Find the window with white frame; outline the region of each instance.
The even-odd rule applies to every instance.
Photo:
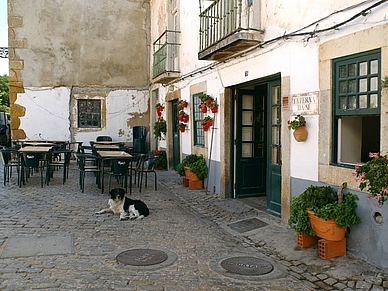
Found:
[[[380,49],[333,60],[333,124],[334,128],[333,133],[333,163],[340,165],[353,165],[369,161],[369,152],[379,152],[380,144],[380,98],[381,94],[380,81],[381,56]]]

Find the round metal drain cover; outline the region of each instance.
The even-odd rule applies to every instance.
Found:
[[[120,263],[127,265],[138,266],[147,266],[159,264],[167,260],[168,256],[165,252],[159,250],[149,249],[134,249],[125,251],[117,255],[116,260]]]
[[[222,261],[221,264],[222,268],[232,273],[241,275],[252,276],[263,275],[269,273],[273,270],[273,265],[268,262],[264,260],[253,257],[232,257],[234,258],[229,258]]]

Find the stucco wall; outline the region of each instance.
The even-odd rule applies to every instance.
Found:
[[[150,49],[150,14],[149,1],[131,0],[93,1],[78,1],[40,0],[34,1],[8,0],[8,7],[10,70],[10,90],[12,133],[12,139],[45,138],[84,141],[94,140],[95,136],[103,134],[110,135],[117,141],[132,141],[132,126],[145,125],[149,132],[148,94],[150,63],[149,59]],[[81,130],[77,128],[76,100],[91,98],[103,99],[102,124],[100,129]]]

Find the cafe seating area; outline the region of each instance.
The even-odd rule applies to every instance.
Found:
[[[79,187],[80,192],[84,192],[85,187],[95,187],[103,193],[109,193],[110,189],[117,187],[123,187],[130,196],[132,192],[132,187],[138,187],[140,192],[142,187],[147,187],[148,179],[148,174],[153,173],[155,192],[157,188],[157,173],[155,169],[155,156],[146,154],[133,152],[133,148],[127,146],[122,142],[115,141],[109,136],[97,136],[94,141],[90,141],[88,146],[83,142],[59,140],[21,140],[13,142],[13,146],[0,148],[3,167],[4,171],[3,184],[14,182],[20,187],[28,187],[31,181],[43,187],[48,187],[52,183],[58,183],[65,184],[69,177],[69,171],[78,171]],[[86,175],[92,175],[95,183],[91,185],[85,185]]]

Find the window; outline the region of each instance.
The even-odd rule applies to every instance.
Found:
[[[78,100],[78,127],[81,128],[100,128],[101,126],[101,100],[92,100],[86,99],[88,100]]]
[[[192,101],[193,107],[193,114],[194,112],[193,123],[194,143],[194,145],[199,146],[203,146],[205,145],[204,140],[204,132],[201,123],[201,119],[202,121],[204,117],[203,114],[201,110],[198,106],[201,101],[199,97],[202,93],[198,93],[193,95],[193,103]]]
[[[373,51],[337,59],[333,61],[333,102],[334,120],[333,143],[333,162],[337,164],[348,165],[352,165],[365,162],[369,160],[369,152],[379,152],[380,138],[380,70],[381,57],[380,51]]]

